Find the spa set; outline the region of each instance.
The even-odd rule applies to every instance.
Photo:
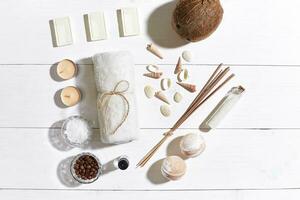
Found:
[[[193,99],[179,116],[174,124],[167,124],[171,128],[163,134],[161,138],[149,151],[138,149],[145,152],[139,162],[133,163],[125,153],[117,158],[111,158],[116,169],[125,170],[132,166],[136,171],[143,167],[147,167],[148,162],[164,143],[168,142],[175,135],[178,128],[205,103],[209,104],[209,99],[214,97],[224,85],[228,85],[235,75],[230,71],[230,67],[221,64],[208,74],[203,85],[196,85],[189,78],[198,76],[189,72],[189,65],[196,53],[186,50],[181,52],[172,69],[172,77],[164,72],[157,63],[147,63],[142,78],[148,81],[157,81],[160,88],[154,87],[152,82],[144,85],[143,97],[137,98],[138,93],[136,89],[136,80],[134,68],[135,64],[131,51],[117,51],[97,52],[92,56],[94,77],[98,95],[96,100],[97,104],[94,109],[98,111],[98,119],[99,129],[94,129],[89,119],[79,116],[69,116],[64,122],[61,129],[61,137],[70,147],[79,148],[87,146],[94,139],[93,134],[99,134],[101,142],[108,145],[115,145],[127,143],[136,140],[143,140],[143,136],[140,132],[138,110],[138,98],[147,101],[152,101],[160,105],[158,110],[152,110],[152,112],[159,112],[164,119],[174,115],[171,105],[179,107],[189,94]],[[239,100],[246,89],[242,86],[234,86],[225,94],[207,115],[199,129],[192,132],[187,132],[181,139],[177,147],[182,155],[170,155],[166,156],[157,172],[166,179],[171,181],[179,179],[188,173],[186,159],[195,159],[202,154],[208,145],[202,136],[206,132],[213,131]],[[175,32],[184,40],[188,42],[198,42],[210,36],[217,28],[222,21],[223,9],[219,0],[180,0],[177,4],[170,22]],[[99,157],[89,152],[83,152],[74,156],[69,167],[70,172],[75,181],[81,184],[87,184],[96,181],[103,173],[104,164]],[[120,37],[133,37],[141,34],[140,30],[138,8],[133,7],[117,9]],[[87,40],[91,42],[107,39],[108,34],[104,12],[100,11],[84,15],[84,21]],[[51,19],[50,25],[53,42],[53,46],[57,48],[73,44],[73,34],[69,17]],[[60,93],[60,101],[66,108],[78,105],[84,97],[81,90],[74,86],[69,86],[62,89]],[[64,80],[76,78],[80,71],[76,63],[70,59],[64,57],[56,66],[57,76]],[[154,57],[158,61],[165,58],[163,50],[153,42],[145,41],[144,49],[139,50]]]

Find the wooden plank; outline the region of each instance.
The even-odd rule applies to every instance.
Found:
[[[299,188],[300,177],[298,171],[300,164],[299,144],[300,140],[299,130],[219,130],[211,134],[204,134],[207,146],[205,152],[197,158],[186,160],[188,168],[187,173],[179,182],[167,182],[160,174],[160,161],[167,155],[179,155],[178,144],[181,135],[196,130],[185,130],[179,132],[163,146],[144,168],[136,169],[135,165],[142,156],[158,141],[165,130],[141,130],[141,139],[128,144],[113,146],[107,146],[100,143],[96,135],[91,145],[85,149],[78,149],[66,150],[57,136],[61,131],[57,129],[8,129],[2,128],[0,132],[0,147],[1,157],[0,164],[1,168],[0,173],[1,179],[0,188],[47,189],[80,189],[113,190],[167,190],[238,189],[266,189]],[[131,166],[127,171],[112,171],[108,170],[93,184],[77,186],[69,176],[68,163],[71,157],[82,151],[88,151],[98,155],[102,163],[106,163],[123,154],[129,155]]]
[[[57,82],[52,79],[49,73],[51,66],[47,65],[32,65],[26,66],[11,65],[0,67],[0,79],[3,84],[0,90],[1,104],[0,127],[58,127],[56,122],[64,119],[69,116],[79,114],[94,122],[96,128],[97,126],[96,92],[93,74],[93,70],[91,65],[81,65],[79,75],[76,79],[72,79],[68,81]],[[190,118],[187,122],[183,124],[182,128],[198,128],[208,114],[227,91],[233,86],[242,85],[246,88],[246,92],[238,104],[221,123],[219,128],[300,128],[297,116],[300,111],[299,99],[300,101],[299,80],[300,68],[295,67],[242,66],[244,67],[232,67],[232,71],[237,75],[231,82],[212,98]],[[162,117],[158,109],[162,103],[156,99],[146,99],[143,89],[145,85],[149,84],[159,90],[159,81],[147,78],[141,75],[145,72],[145,65],[136,65],[136,88],[139,106],[140,128],[167,128],[173,125],[189,104],[196,94],[190,94],[175,84],[166,94],[171,102],[174,91],[179,91],[185,96],[181,104],[172,103],[171,107],[172,111],[171,117],[167,118]],[[56,92],[69,85],[77,85],[81,90],[83,94],[83,101],[77,106],[69,108],[60,108],[55,102],[54,97]],[[190,82],[194,83],[200,88],[212,72],[214,68],[213,66],[205,66],[192,65],[186,66],[190,71]],[[164,77],[171,77],[175,83],[175,77],[172,73],[174,65],[163,65],[161,67],[164,72]],[[56,95],[55,100],[59,99]]]
[[[133,0],[125,0],[121,2],[117,0],[90,0],[87,4],[86,2],[67,0],[63,2],[56,0],[45,2],[37,2],[33,0],[26,0],[21,2],[17,0],[12,0],[1,3],[0,14],[0,22],[3,28],[0,34],[1,51],[0,60],[1,64],[32,63],[46,63],[51,64],[63,58],[67,57],[79,60],[90,56],[96,53],[109,50],[128,49],[135,55],[136,63],[158,62],[158,59],[146,52],[145,47],[147,43],[152,41],[161,46],[166,58],[159,62],[168,63],[173,63],[184,49],[189,49],[194,52],[194,63],[215,63],[219,62],[241,64],[266,64],[299,65],[297,41],[300,35],[300,27],[295,25],[300,15],[297,9],[300,5],[298,0],[283,1],[279,0],[267,1],[256,0],[250,1],[223,1],[224,13],[224,19],[217,31],[209,38],[203,42],[189,44],[181,47],[182,42],[172,29],[170,24],[172,11],[175,5],[169,0],[149,0],[145,1]],[[96,10],[101,10],[105,11],[107,21],[109,36],[108,40],[96,42],[87,42],[84,28],[83,15]],[[139,8],[141,31],[141,36],[124,38],[119,37],[116,12],[119,7],[135,6]],[[48,20],[62,16],[70,16],[74,39],[74,45],[60,48],[53,48]]]
[[[237,190],[229,190],[217,191],[213,190],[209,191],[81,191],[65,191],[57,190],[51,191],[29,190],[4,190],[0,191],[0,197],[7,200],[14,200],[22,198],[24,200],[37,200],[42,198],[46,200],[51,199],[54,197],[58,200],[71,199],[78,200],[86,198],[88,196],[89,200],[107,199],[115,200],[120,199],[134,199],[142,197],[145,200],[157,199],[174,200],[186,199],[193,200],[203,199],[204,200],[208,200],[212,199],[217,200],[253,200],[251,199],[262,200],[268,199],[279,200],[285,199],[294,200],[298,200],[300,195],[300,189],[294,190]]]
[[[12,190],[14,191],[0,191],[0,197],[3,199],[12,200],[16,200],[21,198],[24,200],[37,200],[42,198],[46,200],[54,197],[58,200],[68,199],[72,199],[76,200],[83,199],[87,197],[91,200],[106,199],[114,200],[121,199],[132,199],[141,198],[141,197],[145,200],[150,200],[154,198],[169,200],[183,199],[187,198],[191,200],[195,200],[200,198],[204,200],[208,200],[212,199],[219,200],[237,200],[235,191],[199,191],[195,192],[179,191],[166,192],[162,191],[123,191],[119,192],[113,191],[108,192],[90,191],[18,191]]]

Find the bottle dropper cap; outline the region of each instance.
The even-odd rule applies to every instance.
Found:
[[[121,156],[120,158],[119,156],[118,163],[118,168],[122,170],[126,170],[129,166],[129,161],[127,157],[125,156]]]

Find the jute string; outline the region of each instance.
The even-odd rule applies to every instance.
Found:
[[[122,98],[126,103],[126,106],[124,115],[121,121],[118,125],[110,134],[115,134],[117,130],[121,127],[126,120],[129,114],[130,106],[128,99],[125,97],[124,93],[126,93],[128,91],[129,87],[129,82],[125,80],[120,80],[115,86],[113,90],[108,92],[104,92],[98,99],[97,104],[98,109],[102,109],[105,108],[105,114],[107,111],[108,105],[110,100],[112,96],[118,96]],[[119,88],[122,83],[126,84],[126,86],[123,90],[121,87],[121,89]]]

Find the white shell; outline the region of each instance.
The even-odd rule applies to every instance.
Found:
[[[147,71],[152,72],[158,72],[159,71],[159,67],[155,65],[151,64],[146,66]]]
[[[171,115],[171,111],[168,105],[164,105],[160,106],[160,111],[163,116],[168,117]]]
[[[177,76],[177,78],[179,82],[186,81],[188,78],[188,71],[189,70],[185,69],[181,71],[180,71]]]
[[[165,78],[161,80],[161,88],[162,90],[166,90],[170,88],[172,84],[171,79],[169,78]]]
[[[155,93],[155,90],[150,86],[148,85],[144,87],[144,91],[147,98],[149,98],[149,99],[153,97]]]
[[[160,100],[168,104],[170,104],[170,102],[169,102],[167,97],[166,96],[162,91],[157,91],[159,92],[155,92],[154,96]]]
[[[173,98],[176,103],[180,103],[183,97],[181,94],[182,93],[177,92],[175,93]]]
[[[156,56],[160,58],[161,59],[163,59],[163,57],[161,53],[157,47],[153,44],[148,44],[146,49]]]
[[[194,157],[198,155],[204,151],[205,147],[206,147],[205,142],[202,136],[198,134],[194,133],[191,133],[187,134],[182,138],[180,142],[180,146],[182,153],[189,157]]]
[[[179,57],[174,71],[174,74],[178,74],[181,70],[182,72],[182,66],[181,57]]]
[[[192,53],[191,52],[186,50],[187,51],[183,51],[182,53],[182,57],[185,61],[190,62],[191,62],[192,58]]]
[[[143,76],[144,76],[155,79],[159,79],[162,75],[164,73],[160,72],[150,72],[148,73],[144,73]]]
[[[196,85],[189,83],[177,82],[177,84],[184,88],[186,90],[192,93],[194,93],[196,90]]]

